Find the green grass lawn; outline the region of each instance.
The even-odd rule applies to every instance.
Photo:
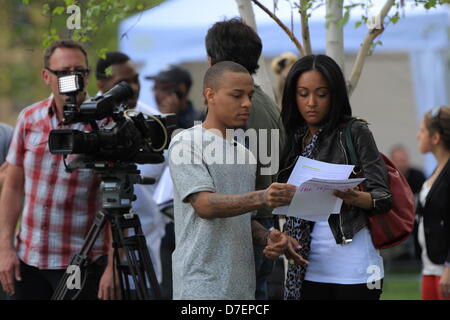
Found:
[[[420,274],[413,274],[386,273],[384,281],[383,293],[381,296],[381,300],[420,300],[421,280]]]

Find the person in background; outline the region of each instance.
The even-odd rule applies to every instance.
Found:
[[[400,172],[404,175],[408,182],[412,190],[414,195],[418,195],[421,189],[423,184],[426,179],[424,173],[420,170],[411,166],[409,154],[406,148],[402,145],[397,145],[392,147],[390,151],[390,158]]]
[[[290,69],[294,63],[298,60],[298,56],[291,52],[286,52],[278,56],[271,60],[271,66],[272,70],[277,77],[277,84],[275,98],[277,106],[281,109],[281,103],[283,92],[284,85],[286,77]]]
[[[133,96],[126,102],[129,108],[135,108],[137,111],[149,114],[159,114],[159,111],[152,108],[139,100],[140,84],[138,71],[128,55],[118,51],[106,53],[105,58],[98,59],[96,69],[97,85],[101,94],[105,93],[119,83],[123,81],[127,82],[133,90]],[[160,284],[162,281],[162,270],[160,253],[161,241],[165,233],[165,219],[153,199],[154,185],[150,185],[134,184],[134,190],[136,197],[136,201],[132,202],[132,208],[139,216],[143,232],[146,238],[146,242],[157,278]],[[160,164],[148,164],[138,165],[138,169],[143,177],[150,177],[158,181],[165,167],[164,162]]]
[[[196,121],[202,121],[204,118],[204,113],[196,109],[189,98],[189,94],[192,84],[192,79],[190,73],[185,69],[179,66],[171,65],[154,75],[147,76],[146,79],[154,81],[152,90],[157,107],[162,114],[173,113],[177,115],[177,127],[181,129],[186,129],[192,127]],[[165,215],[166,219],[165,234],[161,244],[161,255],[163,276],[162,285],[162,294],[165,299],[172,299],[172,254],[175,249],[175,238],[173,218],[173,202],[163,208],[162,211]],[[168,189],[172,182],[168,173],[168,165],[166,160],[166,167],[161,179],[158,183]]]
[[[419,203],[417,209],[417,214],[419,218],[418,239],[421,248],[422,268],[422,300],[450,300],[450,181],[450,107],[443,106],[431,110],[426,113],[421,123],[417,136],[420,153],[431,153],[436,158],[437,166],[431,176],[425,181],[420,192]]]
[[[204,114],[196,110],[189,98],[189,92],[192,85],[192,79],[188,71],[181,67],[172,65],[155,75],[147,76],[146,79],[154,81],[153,90],[154,97],[159,110],[161,114],[173,113],[177,115],[178,127],[184,129],[192,127],[195,121],[202,121],[204,118]]]
[[[420,170],[411,166],[409,154],[405,146],[399,144],[392,147],[390,151],[390,158],[400,172],[404,175],[415,197],[415,205],[418,205],[420,191],[426,179],[424,173]],[[387,256],[391,253],[391,258],[402,259],[415,258],[416,260],[420,260],[420,255],[421,249],[417,237],[419,222],[418,216],[416,216],[414,227],[414,236],[409,238],[394,249],[389,251],[386,255]]]

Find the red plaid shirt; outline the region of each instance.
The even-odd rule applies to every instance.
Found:
[[[62,269],[67,267],[72,256],[79,251],[99,209],[101,204],[99,188],[100,180],[89,170],[76,170],[71,173],[66,173],[62,155],[54,155],[49,152],[48,139],[50,130],[60,128],[54,109],[54,101],[50,98],[25,108],[20,114],[6,161],[14,165],[23,167],[25,178],[25,193],[24,204],[19,232],[17,236],[17,248],[19,257],[27,264],[43,269]],[[91,259],[108,253],[108,235],[103,229],[90,253]],[[72,129],[89,131],[90,127],[80,123],[65,127]],[[65,162],[70,162],[76,155],[70,155]]]

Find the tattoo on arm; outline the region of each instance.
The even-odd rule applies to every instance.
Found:
[[[261,207],[264,202],[264,196],[263,192],[253,192],[245,194],[232,195],[212,194],[207,196],[208,205],[212,207],[214,212],[217,212],[224,217],[228,217],[246,213],[257,209]]]
[[[268,236],[270,232],[265,228],[260,223],[255,220],[251,221],[252,232],[252,236],[254,245],[261,246],[266,246],[267,244]]]

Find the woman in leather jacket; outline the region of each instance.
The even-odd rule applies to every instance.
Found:
[[[289,264],[285,288],[285,299],[379,299],[381,293],[382,279],[384,275],[382,258],[374,247],[367,226],[369,215],[385,213],[390,209],[391,197],[388,186],[387,172],[367,123],[362,121],[355,121],[351,128],[353,143],[361,164],[360,175],[366,179],[362,184],[364,191],[353,189],[343,192],[335,191],[335,195],[344,200],[340,214],[332,214],[326,222],[313,222],[294,217],[287,217],[285,230],[302,245],[301,253],[310,263],[306,266],[297,266]],[[310,55],[302,58],[293,65],[286,79],[283,96],[281,116],[286,132],[287,140],[278,177],[278,182],[286,182],[299,156],[307,157],[316,160],[336,164],[349,164],[344,134],[346,124],[351,118],[351,110],[344,77],[340,68],[330,57],[323,55]]]
[[[437,166],[430,178],[423,185],[419,197],[419,201],[417,209],[417,215],[419,219],[418,236],[421,251],[422,265],[422,300],[437,300],[450,299],[450,179],[450,107],[440,107],[427,112],[424,117],[417,135],[420,153],[432,153],[437,162]]]

